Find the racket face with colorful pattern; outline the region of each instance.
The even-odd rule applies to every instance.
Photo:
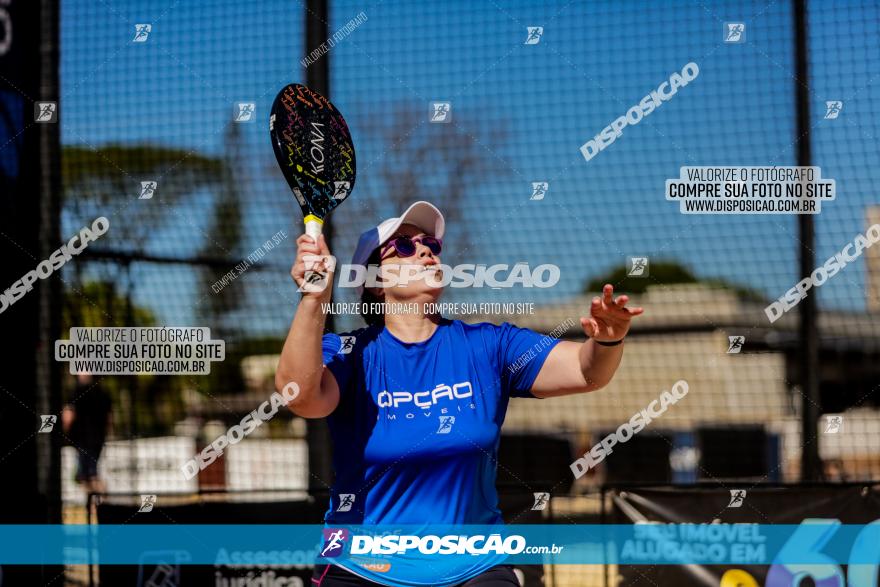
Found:
[[[272,145],[279,165],[305,217],[307,228],[310,222],[320,231],[320,226],[331,211],[348,198],[354,187],[356,171],[355,151],[349,129],[342,115],[329,100],[320,94],[300,84],[289,84],[279,92],[273,103],[270,115],[270,133]]]

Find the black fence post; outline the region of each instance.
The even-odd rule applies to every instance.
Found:
[[[63,286],[60,277],[52,276],[44,288],[37,288],[39,299],[39,341],[37,363],[37,403],[40,413],[58,415],[57,427],[61,429],[61,366],[54,361],[54,342],[61,330],[61,306]],[[64,114],[59,112],[57,124],[39,124],[40,207],[38,260],[47,259],[60,243],[60,218],[61,196],[60,165],[60,118]],[[41,4],[40,24],[41,28],[39,98],[56,102],[57,111],[61,111],[59,73],[59,6],[57,0],[44,0]],[[39,456],[47,466],[38,469],[40,491],[47,497],[48,523],[62,523],[61,486],[61,434],[37,435]]]
[[[308,419],[306,429],[310,478],[309,487],[313,486],[312,479],[317,479],[329,486],[333,479],[331,438],[326,419]],[[305,4],[305,56],[309,56],[311,52],[327,40],[329,36],[329,0],[308,0]],[[329,52],[308,64],[305,68],[306,80],[305,85],[330,99],[329,66]],[[332,222],[326,222],[323,227],[323,234],[332,253]],[[333,315],[327,314],[326,319],[326,330],[333,332]],[[310,493],[314,498],[315,494],[310,488]]]
[[[820,396],[819,391],[819,337],[817,323],[817,311],[816,295],[815,290],[799,303],[799,360],[802,400],[802,435],[801,479],[805,481],[819,480],[822,476],[817,428],[819,415]],[[797,165],[811,166],[811,133],[808,58],[808,30],[805,0],[794,0],[795,73]],[[801,213],[798,217],[800,246],[799,257],[799,277],[810,276],[815,266],[815,245],[813,216]]]

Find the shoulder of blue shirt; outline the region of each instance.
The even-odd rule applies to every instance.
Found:
[[[450,319],[446,319],[443,326],[461,328],[465,334],[472,333],[499,335],[512,328],[520,328],[515,325],[507,321],[497,324],[490,322],[468,323],[460,320]],[[366,326],[354,330],[337,333],[329,332],[324,334],[324,340],[332,340],[337,344],[336,354],[342,349],[342,337],[355,336],[357,346],[363,335],[373,330],[378,334],[384,328],[380,326]],[[372,341],[376,337],[371,337]]]

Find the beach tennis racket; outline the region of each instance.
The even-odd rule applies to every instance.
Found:
[[[300,84],[289,84],[280,91],[273,102],[269,119],[269,127],[272,145],[279,165],[304,215],[305,230],[316,242],[322,231],[322,225],[332,210],[348,198],[354,187],[356,171],[355,152],[350,132],[342,115],[326,97]]]

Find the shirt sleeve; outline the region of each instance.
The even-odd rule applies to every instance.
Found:
[[[525,328],[521,328],[506,322],[499,326],[499,349],[501,369],[501,379],[503,388],[510,397],[520,397],[541,399],[533,395],[530,390],[547,357],[552,349],[558,344],[559,340]]]
[[[322,336],[322,350],[323,364],[330,370],[337,382],[341,394],[347,389],[352,368],[351,354],[345,354],[340,352],[342,349],[342,338],[338,335],[334,333],[328,333]]]

